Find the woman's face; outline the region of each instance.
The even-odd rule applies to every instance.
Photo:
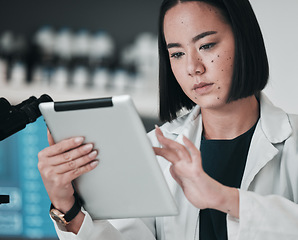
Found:
[[[164,19],[164,35],[168,50],[172,70],[179,84],[185,93],[192,101],[201,106],[202,109],[207,108],[216,108],[221,107],[226,104],[232,79],[235,47],[234,36],[230,25],[226,22],[218,9],[208,4],[201,2],[185,2],[177,5],[166,12]]]

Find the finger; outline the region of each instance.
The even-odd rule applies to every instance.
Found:
[[[168,147],[166,146],[170,144],[168,142],[167,140],[164,136],[160,128],[156,126],[155,127],[155,132],[157,139],[163,147]]]
[[[45,156],[50,157],[56,156],[68,151],[75,148],[79,146],[83,143],[84,139],[83,137],[77,137],[75,138],[71,138],[63,140],[62,141],[44,149],[42,152]]]
[[[153,147],[153,149],[156,155],[160,156],[164,158],[173,164],[174,164],[178,161],[180,160],[178,154],[174,152],[171,150],[170,150],[163,148]]]
[[[51,146],[55,144],[54,140],[48,128],[47,129],[47,136],[50,147]]]
[[[199,149],[190,141],[187,137],[183,136],[183,141],[185,145],[188,149],[190,153],[193,160],[198,162],[201,166],[202,162],[201,157],[201,153]]]
[[[92,151],[94,146],[92,143],[87,143],[89,144],[85,144],[78,147],[65,152],[56,156],[52,158],[52,165],[57,165],[64,164],[77,159],[83,157],[88,154]]]
[[[163,148],[167,148],[172,149],[176,151],[177,149],[182,150],[183,150],[183,146],[182,145],[178,143],[173,140],[166,138],[163,134],[160,128],[158,127],[156,127],[156,132],[155,130],[156,136],[157,138],[160,143],[163,147]]]
[[[181,144],[173,140],[169,139],[165,137],[164,136],[161,130],[156,125],[156,135],[158,140],[165,149],[170,149],[177,155],[179,159],[182,159],[187,161],[191,161],[191,157],[187,149]]]
[[[72,181],[78,177],[88,172],[89,172],[98,166],[99,161],[98,160],[94,160],[89,163],[73,170],[65,173],[62,175],[64,179],[64,181]]]
[[[74,160],[69,161],[64,163],[57,166],[55,170],[57,174],[62,174],[71,171],[75,170],[95,160],[98,155],[98,152],[95,150],[88,154]]]

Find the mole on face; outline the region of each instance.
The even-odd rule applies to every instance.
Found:
[[[213,60],[210,62],[213,63],[215,61]]]
[[[220,89],[220,87],[219,87],[216,89]]]

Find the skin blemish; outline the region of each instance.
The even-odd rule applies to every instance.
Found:
[[[221,98],[217,97],[217,101],[218,100]]]
[[[213,60],[210,62],[213,63],[215,61]]]
[[[216,56],[219,57],[219,55]]]
[[[220,87],[217,88],[220,89]]]
[[[222,69],[221,71],[223,72],[225,70]]]

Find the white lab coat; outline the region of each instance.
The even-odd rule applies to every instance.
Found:
[[[291,240],[298,239],[298,122],[298,116],[289,115],[280,109],[273,106],[263,93],[260,99],[261,106],[260,119],[257,125],[251,142],[246,165],[240,189],[240,218],[236,219],[227,215],[228,240],[235,240]],[[185,197],[180,187],[171,176],[169,172],[170,163],[159,157],[159,161],[171,191],[179,207],[180,211],[179,216],[142,219],[131,219],[107,221],[92,221],[89,214],[85,212],[86,216],[78,235],[66,232],[55,223],[56,230],[60,239],[89,240],[155,240],[192,240],[199,239],[198,219],[199,211]],[[165,136],[181,143],[183,134],[189,138],[199,149],[202,130],[202,124],[200,109],[197,105],[190,113],[171,122],[164,124],[161,128]],[[148,135],[152,142],[153,146],[160,146],[153,131]]]

